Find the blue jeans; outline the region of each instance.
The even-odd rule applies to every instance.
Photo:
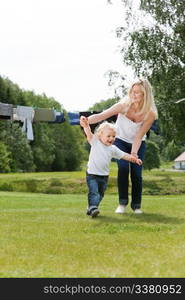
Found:
[[[131,194],[132,196],[131,207],[133,210],[138,209],[141,207],[142,195],[142,165],[140,166],[122,159],[118,160],[117,159],[118,169],[118,175],[117,179],[118,187],[119,199],[119,203],[122,205],[127,205],[129,201],[128,191],[129,187],[129,172],[130,174],[132,185]],[[132,144],[126,142],[117,138],[116,139],[114,144],[120,149],[125,152],[130,153],[131,153]],[[138,152],[138,157],[143,161],[146,149],[146,144],[143,140],[142,142]]]
[[[88,212],[89,212],[98,207],[101,201],[104,196],[104,193],[106,189],[108,180],[108,176],[93,175],[87,173],[86,176],[86,180],[88,188]]]

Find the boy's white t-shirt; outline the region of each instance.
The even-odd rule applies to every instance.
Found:
[[[105,176],[109,175],[109,169],[110,163],[112,158],[121,159],[126,153],[122,151],[117,147],[115,145],[111,145],[109,146],[105,145],[94,135],[91,141],[90,140],[91,148],[89,158],[87,166],[87,173],[97,175],[101,175]]]

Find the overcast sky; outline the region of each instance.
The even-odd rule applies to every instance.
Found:
[[[18,84],[21,89],[28,90],[32,90],[37,94],[45,93],[49,97],[53,97],[62,104],[67,111],[81,111],[86,110],[96,102],[113,96],[113,91],[107,86],[107,80],[103,75],[110,69],[116,70],[121,72],[123,67],[120,54],[118,50],[119,42],[115,35],[115,28],[123,23],[124,9],[121,1],[117,0],[113,1],[114,5],[108,5],[106,0],[0,0],[1,17],[0,18],[0,37],[1,41],[0,60],[0,75],[8,78],[14,83]]]

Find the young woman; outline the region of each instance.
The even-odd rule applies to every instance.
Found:
[[[130,153],[143,161],[146,148],[145,142],[146,134],[154,121],[158,117],[156,105],[155,104],[151,85],[147,79],[143,79],[137,81],[132,84],[128,92],[128,96],[108,109],[98,114],[95,114],[88,117],[89,124],[93,124],[106,119],[114,115],[117,115],[116,128],[117,126],[117,132],[115,144],[119,149],[125,152]],[[119,205],[115,212],[118,213],[124,213],[129,201],[128,193],[129,183],[129,172],[131,177],[132,187],[131,193],[132,197],[131,202],[131,207],[134,212],[138,214],[142,213],[141,207],[142,195],[142,165],[138,165],[122,160],[118,160],[118,178],[117,176],[119,199]]]

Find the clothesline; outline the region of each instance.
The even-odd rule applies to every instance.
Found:
[[[11,104],[5,103],[1,103],[0,101],[0,119],[3,120],[19,121],[23,123],[22,127],[22,131],[26,133],[28,141],[29,140],[34,140],[34,137],[33,132],[32,123],[41,122],[46,122],[51,124],[58,123],[62,123],[66,121],[65,115],[64,112],[58,111],[54,109],[48,108],[35,108],[28,106],[23,106],[19,105],[15,106]],[[92,114],[97,113],[99,112],[94,111],[90,112],[88,111],[86,112],[67,112],[69,124],[72,125],[80,125],[80,116],[82,115],[89,116]],[[96,125],[97,124],[93,124],[92,127],[92,131]],[[115,117],[112,117],[112,121],[116,121]]]
[[[33,130],[32,123],[39,122],[46,122],[51,124],[58,123],[63,123],[66,121],[64,112],[61,112],[54,109],[48,108],[35,108],[28,106],[21,106],[19,105],[15,106],[11,104],[3,103],[0,102],[0,120],[5,120],[18,121],[23,122],[22,131],[26,133],[28,141],[34,140]],[[99,113],[99,111],[83,111],[81,112],[67,112],[68,118],[70,125],[80,125],[80,118],[82,115],[87,117],[93,114]],[[157,134],[158,127],[155,120],[152,125],[151,129]],[[116,122],[117,115],[111,117],[105,120],[109,122]],[[92,133],[97,125],[98,124],[91,124]]]
[[[34,140],[32,124],[34,122],[38,122],[42,121],[47,122],[64,122],[65,120],[63,112],[59,112],[54,109],[42,108],[35,108],[28,106],[23,106],[19,105],[15,106],[11,104],[3,103],[0,102],[0,119],[3,120],[19,121],[23,123],[22,130],[22,131],[26,133],[28,140]]]

